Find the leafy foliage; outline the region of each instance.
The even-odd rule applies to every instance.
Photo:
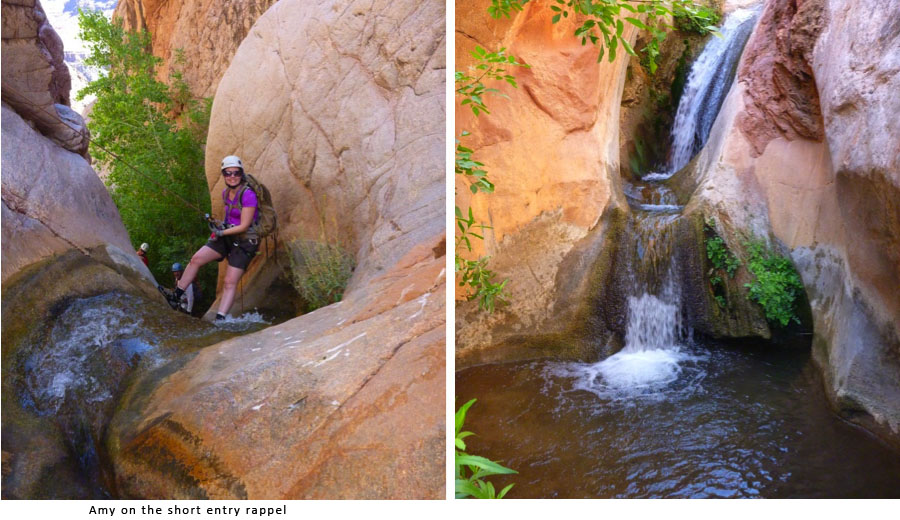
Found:
[[[706,221],[704,229],[706,236],[706,241],[707,257],[713,266],[708,273],[710,284],[713,290],[715,300],[720,307],[725,308],[727,304],[726,295],[726,287],[723,279],[720,274],[723,270],[727,274],[729,278],[733,278],[737,269],[742,264],[728,249],[723,239],[716,234],[715,227],[715,222],[712,218]]]
[[[338,245],[321,241],[299,239],[289,243],[292,272],[292,283],[308,304],[308,312],[341,300],[348,281],[352,274],[355,264],[353,257]]]
[[[707,253],[708,258],[716,269],[725,270],[730,278],[733,278],[736,270],[742,263],[727,249],[727,247],[720,237],[716,236],[706,241]]]
[[[652,37],[640,51],[646,55],[651,74],[656,72],[660,43],[666,38],[666,30],[677,27],[666,23],[666,17],[672,16],[677,25],[704,34],[715,31],[719,18],[718,13],[714,10],[690,0],[554,0],[556,5],[550,7],[556,14],[551,18],[554,24],[563,19],[580,15],[585,19],[574,32],[574,36],[581,39],[582,46],[590,43],[599,48],[598,63],[607,55],[610,62],[615,60],[619,45],[630,55],[636,55],[635,51],[623,35],[626,23],[650,33]],[[529,0],[493,0],[488,12],[493,18],[510,17],[511,12],[520,11]]]
[[[787,326],[790,321],[800,324],[796,306],[804,289],[800,278],[790,259],[770,250],[762,240],[753,238],[744,243],[749,256],[748,269],[755,277],[754,281],[745,285],[749,290],[749,299],[761,305],[768,321],[778,323],[782,326]]]
[[[513,66],[529,68],[529,65],[518,62],[514,56],[506,56],[504,47],[495,52],[489,52],[480,46],[476,46],[475,50],[470,53],[478,62],[473,68],[473,75],[460,71],[455,72],[456,95],[463,97],[460,106],[469,105],[476,117],[483,113],[490,114],[483,102],[484,95],[489,93],[503,97],[508,97],[498,89],[486,87],[482,81],[487,80],[505,81],[514,88],[518,88],[514,76],[507,73],[506,66]]]
[[[471,207],[465,216],[460,207],[455,206],[455,215],[458,232],[455,243],[455,269],[460,287],[469,287],[467,296],[469,300],[477,299],[482,310],[493,312],[497,303],[505,303],[504,292],[508,280],[494,281],[495,273],[487,268],[488,257],[482,257],[476,260],[469,260],[460,255],[463,250],[473,252],[472,239],[484,240],[483,231],[491,227],[475,222]],[[460,106],[469,106],[475,116],[490,113],[484,102],[485,95],[506,96],[499,89],[486,86],[483,81],[504,82],[517,89],[517,80],[507,71],[508,67],[530,67],[511,56],[506,56],[504,47],[495,52],[490,52],[479,46],[471,54],[476,61],[470,72],[455,71],[455,94],[462,98]],[[480,193],[493,193],[495,186],[488,178],[483,163],[472,158],[473,150],[462,145],[460,139],[470,135],[468,131],[462,131],[456,141],[455,174],[465,178],[473,195]]]
[[[77,93],[77,100],[93,93],[97,98],[91,112],[89,126],[92,136],[89,153],[107,174],[105,182],[135,245],[146,242],[150,245],[150,268],[158,281],[173,283],[170,267],[175,261],[184,263],[206,240],[206,225],[200,217],[211,209],[204,169],[204,150],[211,100],[195,101],[178,71],[171,75],[171,86],[157,80],[156,69],[161,60],[149,53],[150,36],[147,32],[131,33],[124,30],[120,23],[109,22],[101,12],[79,11],[80,36],[88,45],[90,53],[84,63],[106,71],[102,76]],[[200,281],[210,302],[214,295],[216,271],[214,266],[200,271]]]
[[[495,185],[487,179],[487,172],[482,168],[484,164],[471,158],[473,151],[461,145],[460,140],[456,138],[456,151],[455,174],[459,175],[463,175],[470,179],[470,189],[473,194],[480,192],[493,193]],[[468,131],[462,131],[459,137],[464,137],[470,135]]]
[[[474,434],[468,431],[462,431],[467,411],[477,400],[473,399],[462,406],[455,415],[455,498],[465,498],[500,499],[504,497],[515,484],[509,484],[497,493],[492,483],[483,479],[489,476],[500,474],[517,474],[517,471],[507,468],[487,458],[466,453],[466,445],[464,439]]]
[[[682,3],[675,3],[672,10],[675,28],[681,31],[688,32],[692,32],[704,35],[714,30],[714,26],[718,24],[721,18],[719,12],[714,8],[710,6],[692,2],[689,6]]]

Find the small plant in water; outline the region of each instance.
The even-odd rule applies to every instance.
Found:
[[[775,252],[766,246],[765,242],[755,237],[743,242],[749,256],[748,269],[755,277],[754,282],[745,284],[749,291],[748,298],[761,305],[767,318],[771,322],[776,322],[786,327],[791,320],[800,325],[800,320],[797,314],[796,303],[804,289],[800,278],[790,259]]]
[[[468,409],[475,403],[476,399],[472,399],[462,406],[455,415],[455,498],[468,498],[499,499],[504,497],[515,484],[509,484],[497,493],[492,483],[483,479],[486,477],[499,474],[517,474],[517,471],[507,468],[484,457],[467,454],[464,439],[475,434],[462,429]]]

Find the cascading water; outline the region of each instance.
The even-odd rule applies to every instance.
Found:
[[[105,294],[60,302],[48,318],[45,327],[35,327],[21,339],[11,360],[17,367],[12,372],[18,376],[11,383],[15,402],[4,401],[4,413],[8,405],[20,411],[10,416],[21,421],[8,429],[17,432],[8,436],[4,422],[4,450],[8,439],[17,447],[37,436],[44,453],[28,454],[39,468],[45,461],[42,456],[53,461],[54,478],[41,487],[40,498],[110,498],[116,495],[108,462],[104,437],[122,394],[136,375],[165,369],[164,365],[187,356],[197,348],[260,328],[268,323],[259,313],[249,313],[214,325],[173,312],[170,308],[135,295],[113,291]]]
[[[597,364],[580,366],[577,387],[608,397],[612,392],[625,397],[657,395],[660,388],[673,382],[682,374],[684,361],[696,360],[683,352],[685,336],[682,321],[680,289],[673,274],[678,271],[673,250],[673,230],[682,208],[671,191],[660,183],[686,164],[703,145],[735,74],[736,65],[757,17],[759,9],[737,9],[727,16],[721,30],[722,38],[712,38],[692,67],[676,116],[673,132],[673,146],[668,172],[645,175],[640,182],[626,185],[626,196],[634,212],[633,230],[635,254],[626,268],[630,278],[630,294],[627,299],[628,322],[625,337],[625,348]]]
[[[629,265],[622,270],[627,274],[618,282],[628,286],[625,346],[621,351],[597,363],[592,364],[576,363],[555,365],[551,369],[555,375],[575,378],[575,388],[591,392],[603,399],[626,401],[653,399],[663,399],[672,384],[685,375],[685,364],[701,359],[687,353],[684,348],[686,337],[681,308],[681,293],[676,274],[678,270],[674,229],[678,222],[680,207],[669,204],[648,204],[632,198],[634,248],[623,256],[630,259]],[[676,386],[675,392],[690,388],[702,373],[690,365],[686,379]],[[644,200],[666,201],[666,194],[644,189]]]
[[[731,82],[735,65],[756,17],[756,11],[739,10],[729,15],[722,30],[724,38],[713,38],[694,67],[675,122],[676,150],[668,172],[652,174],[624,187],[631,214],[621,235],[616,234],[610,273],[596,297],[591,321],[598,335],[612,333],[625,340],[622,350],[597,363],[544,360],[476,366],[456,373],[458,402],[479,399],[467,418],[466,429],[477,432],[467,450],[502,462],[519,474],[491,478],[495,488],[516,482],[511,498],[789,497],[900,497],[900,456],[835,418],[821,391],[822,383],[811,360],[808,337],[798,337],[796,348],[775,348],[763,341],[743,340],[738,348],[701,337],[694,339],[689,327],[695,315],[696,288],[705,281],[697,256],[705,253],[692,216],[682,216],[677,196],[663,184],[702,147]]]
[[[656,176],[665,178],[676,172],[687,164],[706,142],[712,126],[736,73],[736,68],[743,49],[752,31],[759,12],[759,7],[747,9],[737,9],[726,17],[720,32],[722,37],[711,38],[691,68],[676,114],[672,130],[673,143],[667,168],[667,174]],[[654,180],[646,175],[644,180]]]

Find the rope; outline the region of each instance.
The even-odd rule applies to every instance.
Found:
[[[151,182],[157,185],[161,189],[174,196],[180,200],[184,204],[206,218],[207,220],[210,215],[174,192],[169,190],[163,185],[149,176],[145,174],[109,150],[92,140],[91,144],[101,150],[113,157],[117,161],[121,163]]]
[[[95,140],[91,140],[90,144],[98,148],[113,157],[113,159],[123,164],[136,173],[155,184],[164,191],[176,197],[187,206],[200,214],[207,220],[211,219],[210,215],[182,197],[178,194],[169,190],[164,186],[149,176],[139,170],[114,153],[98,144]],[[52,113],[44,107],[30,102],[27,97],[13,88],[6,87],[5,90],[10,92],[21,98],[24,102],[35,108],[39,109],[52,118],[52,121],[46,123],[56,126],[63,126],[67,128],[72,128],[60,120],[59,114]]]

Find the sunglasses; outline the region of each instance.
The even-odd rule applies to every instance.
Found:
[[[222,174],[225,177],[238,177],[242,175],[241,171],[233,172],[223,171]]]

